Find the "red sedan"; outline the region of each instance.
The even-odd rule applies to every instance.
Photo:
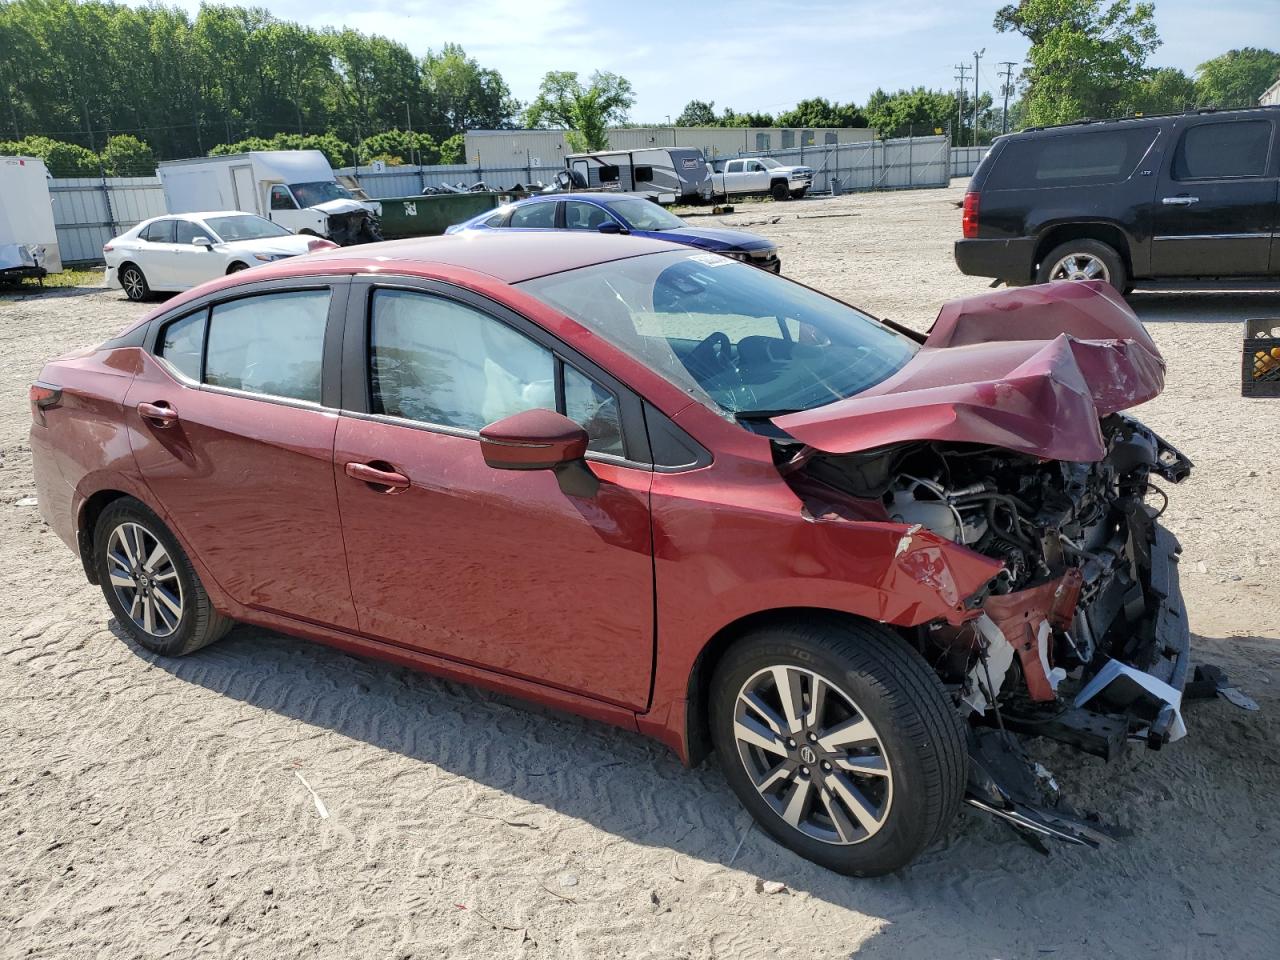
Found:
[[[1147,502],[1157,477],[1177,483],[1191,466],[1176,450],[1119,411],[1157,394],[1164,365],[1140,323],[1109,287],[1065,283],[990,294],[945,306],[927,339],[766,271],[659,241],[602,236],[475,234],[331,251],[225,277],[172,299],[116,339],[49,363],[31,390],[35,471],[42,514],[102,587],[114,617],[148,651],[183,656],[215,641],[239,620],[495,688],[656,736],[693,764],[715,749],[732,787],[766,831],[805,858],[861,876],[901,868],[943,832],[964,798],[1033,835],[1096,843],[1098,830],[1048,802],[1013,732],[1049,736],[1104,756],[1139,734],[1155,746],[1181,736],[1189,638],[1173,563],[1177,547]]]

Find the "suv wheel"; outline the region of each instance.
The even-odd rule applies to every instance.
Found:
[[[141,645],[152,652],[174,656],[188,654],[217,640],[231,628],[233,621],[217,613],[185,552],[156,514],[135,498],[122,498],[111,503],[98,518],[94,533],[94,565],[106,599],[119,624]]]
[[[1042,283],[1058,280],[1082,280],[1097,279],[1106,281],[1119,291],[1124,291],[1128,283],[1127,269],[1118,252],[1109,245],[1096,240],[1080,239],[1062,244],[1050,251],[1043,259],[1037,273],[1037,282]]]
[[[778,626],[744,637],[722,659],[712,680],[711,731],[729,784],[760,825],[781,844],[801,856],[841,873],[862,876],[885,874],[905,866],[944,832],[962,800],[967,774],[967,757],[958,713],[926,662],[897,636],[874,624],[816,618]]]
[[[780,180],[773,183],[770,191],[773,198],[778,201],[783,201],[789,199],[790,193],[787,182]]]

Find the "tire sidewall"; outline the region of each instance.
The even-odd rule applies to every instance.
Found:
[[[197,625],[197,585],[191,565],[180,544],[156,514],[139,501],[128,499],[110,504],[99,517],[95,526],[93,564],[110,609],[123,630],[140,645],[153,652],[164,655],[180,654],[190,642]],[[183,611],[177,629],[166,637],[154,637],[132,621],[110,582],[106,548],[112,532],[121,525],[130,522],[142,526],[160,542],[168,552],[178,576],[182,591]]]
[[[786,184],[780,182],[771,185],[770,194],[778,201],[784,201],[790,199],[790,191]]]
[[[711,735],[731,787],[760,824],[773,838],[810,860],[846,875],[873,876],[897,870],[916,856],[932,839],[925,794],[927,780],[918,748],[901,729],[891,700],[893,679],[883,667],[851,669],[832,653],[789,637],[783,628],[746,640],[729,663],[722,663],[714,678],[711,699]],[[893,776],[893,796],[888,820],[874,836],[858,844],[839,846],[811,838],[786,824],[756,790],[741,760],[731,728],[737,694],[745,682],[759,670],[778,665],[792,665],[814,671],[837,685],[873,724],[884,748]]]

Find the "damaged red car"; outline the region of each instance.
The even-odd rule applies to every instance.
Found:
[[[1095,844],[1103,831],[1057,801],[1051,776],[1022,751],[1022,737],[1051,737],[1105,758],[1135,738],[1155,747],[1182,736],[1190,637],[1176,577],[1177,543],[1159,524],[1162,482],[1179,483],[1191,467],[1184,456],[1123,411],[1160,393],[1165,365],[1146,331],[1116,293],[1101,283],[1063,283],[998,292],[947,304],[926,337],[750,265],[654,240],[567,234],[521,237],[493,234],[426,239],[339,250],[243,272],[177,296],[115,339],[48,364],[32,389],[32,446],[41,512],[102,588],[113,616],[138,645],[162,655],[191,654],[242,621],[511,693],[658,737],[692,765],[717,752],[730,785],[766,832],[800,855],[849,875],[900,869],[940,836],[966,800],[1033,836]]]

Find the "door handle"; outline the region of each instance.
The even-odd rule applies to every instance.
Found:
[[[387,488],[379,491],[385,493],[396,493],[409,488],[410,482],[408,477],[396,471],[387,464],[380,466],[373,464],[358,462],[347,462],[344,469],[347,476],[375,487]]]
[[[137,411],[140,417],[158,429],[170,428],[179,421],[179,413],[165,402],[161,401],[156,403],[142,402],[137,405]]]
[[[1176,206],[1188,206],[1199,202],[1199,197],[1182,196],[1175,196],[1162,198],[1162,204]]]

